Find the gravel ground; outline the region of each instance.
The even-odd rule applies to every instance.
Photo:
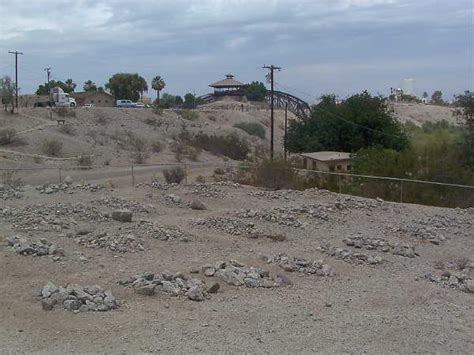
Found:
[[[149,187],[106,189],[76,189],[72,195],[67,190],[46,194],[32,187],[26,188],[21,197],[2,201],[0,215],[0,352],[91,353],[196,353],[236,352],[253,353],[420,353],[474,353],[474,294],[471,288],[474,277],[474,214],[472,210],[448,209],[391,203],[348,196],[313,189],[305,191],[264,191],[240,185],[221,184],[173,185],[166,190]],[[66,288],[69,284],[85,286],[96,285],[112,292],[118,308],[103,312],[80,312],[70,307],[54,307],[38,295],[38,288],[52,284]],[[231,270],[244,270],[258,279],[227,283],[224,278],[205,276],[203,267],[231,261]],[[152,295],[139,294],[131,287],[123,287],[118,281],[146,273],[176,275],[150,278],[160,285]],[[170,194],[189,202],[198,197],[207,209],[197,210],[167,201]],[[219,282],[218,292],[197,297],[189,296],[190,289]],[[133,211],[132,223],[120,222],[111,217],[114,210],[124,208]],[[175,295],[160,290],[182,283],[181,278],[189,284]],[[34,247],[47,245],[51,255],[34,254]],[[25,245],[8,245],[21,239]],[[285,281],[276,288],[274,283],[276,279]],[[327,245],[339,252],[327,252]]]

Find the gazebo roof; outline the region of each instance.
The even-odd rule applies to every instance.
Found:
[[[239,87],[244,85],[243,83],[237,80],[235,80],[233,75],[231,74],[227,74],[225,79],[218,81],[209,85],[211,87],[216,88],[235,87]]]

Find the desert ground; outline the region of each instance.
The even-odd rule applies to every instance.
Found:
[[[248,105],[243,113],[229,103],[202,108],[196,121],[185,120],[172,110],[158,115],[148,110],[107,108],[77,109],[77,115],[65,123],[74,129],[65,134],[45,109],[26,109],[18,116],[1,115],[1,128],[12,127],[24,138],[20,143],[1,147],[0,167],[64,168],[61,185],[54,169],[18,172],[24,184],[17,192],[1,185],[0,197],[0,353],[242,353],[474,353],[474,209],[452,209],[387,202],[380,199],[367,199],[316,189],[271,191],[227,181],[232,162],[203,151],[195,162],[187,158],[183,161],[203,164],[192,169],[186,182],[168,185],[157,167],[143,167],[132,186],[126,165],[131,163],[131,150],[117,143],[117,131],[132,131],[150,144],[157,140],[166,143],[162,151],[148,154],[148,163],[177,163],[169,147],[184,125],[191,131],[247,133],[232,127],[235,121],[260,122],[268,128],[268,112]],[[41,153],[41,141],[52,137],[65,143],[61,157],[48,157]],[[98,169],[80,171],[72,169],[79,154],[93,154]],[[281,143],[283,112],[277,112],[277,141]],[[256,137],[246,136],[254,147],[269,142]]]

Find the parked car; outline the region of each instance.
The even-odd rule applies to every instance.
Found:
[[[138,102],[134,104],[134,107],[139,108],[145,108],[145,104],[141,103],[142,102]]]
[[[92,108],[96,107],[96,105],[92,103],[88,103],[90,104],[84,104],[83,107],[86,108]]]
[[[129,108],[134,107],[134,103],[130,100],[117,100],[116,103],[116,107],[127,108]]]

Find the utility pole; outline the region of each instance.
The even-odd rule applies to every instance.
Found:
[[[10,51],[7,53],[11,54],[15,54],[15,81],[16,99],[16,103],[15,105],[18,113],[18,54],[23,55],[23,53],[22,52],[14,51]]]
[[[271,96],[270,104],[271,110],[271,115],[270,119],[271,123],[271,127],[270,148],[270,156],[271,160],[273,160],[274,154],[274,70],[278,70],[278,72],[281,68],[281,67],[274,66],[273,64],[269,66],[265,65],[262,67],[265,69],[269,69],[270,71]]]
[[[49,66],[48,68],[44,68],[44,69],[47,73],[47,82],[49,86],[50,79],[50,75],[51,69]]]
[[[288,104],[286,101],[285,106],[285,113],[284,132],[284,160],[286,163],[287,159],[287,129],[288,111]]]

